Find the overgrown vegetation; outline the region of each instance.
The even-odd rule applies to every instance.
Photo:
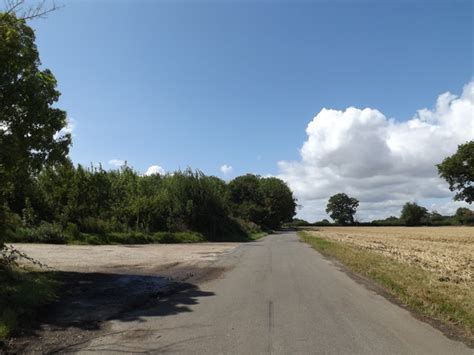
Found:
[[[29,327],[35,320],[36,313],[45,305],[50,302],[55,298],[57,285],[49,273],[34,271],[23,270],[16,267],[12,267],[7,270],[1,267],[0,269],[0,343],[9,336]]]
[[[472,341],[474,341],[474,305],[472,301],[474,297],[474,289],[465,285],[464,283],[448,282],[437,274],[405,262],[398,261],[383,255],[347,244],[322,237],[316,232],[299,231],[299,235],[302,239],[324,255],[336,258],[353,271],[369,278],[381,285],[389,292],[412,309],[426,315],[457,327]]]
[[[235,179],[228,184],[222,180],[189,170],[166,175],[143,176],[126,166],[118,170],[107,171],[99,167],[84,168],[80,165],[76,167],[70,162],[46,167],[38,174],[30,179],[25,193],[20,200],[12,194],[9,200],[6,240],[11,242],[76,243],[104,244],[109,243],[145,243],[215,241],[244,241],[265,230],[276,228],[293,217],[295,209],[295,201],[291,192],[284,182],[275,178],[264,178],[250,174]],[[249,186],[246,181],[253,181]]]
[[[0,353],[4,342],[10,335],[17,333],[22,330],[28,329],[35,321],[36,315],[40,308],[53,300],[56,295],[57,285],[51,273],[40,272],[24,267],[20,267],[16,260],[19,258],[24,258],[30,261],[32,265],[44,267],[41,263],[31,258],[12,247],[3,247],[0,251]]]

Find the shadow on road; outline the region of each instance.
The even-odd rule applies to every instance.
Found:
[[[212,292],[201,291],[198,286],[187,282],[175,282],[165,277],[121,274],[66,272],[54,272],[54,276],[62,285],[59,298],[40,312],[37,323],[30,329],[25,331],[22,337],[13,340],[11,344],[11,351],[28,351],[53,352],[58,349],[77,344],[79,340],[86,341],[95,335],[101,328],[104,321],[111,320],[118,320],[123,322],[136,321],[145,321],[143,317],[160,317],[177,314],[183,312],[192,312],[189,306],[199,303],[199,298],[213,296]]]

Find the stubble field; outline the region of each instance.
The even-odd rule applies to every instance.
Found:
[[[313,232],[324,238],[348,244],[357,248],[378,253],[401,262],[411,264],[438,275],[439,281],[470,284],[474,288],[474,227],[326,227]]]

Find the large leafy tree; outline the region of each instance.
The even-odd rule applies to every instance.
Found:
[[[0,210],[0,225],[5,226],[7,198],[12,209],[18,211],[24,207],[25,200],[24,196],[31,178],[39,172],[44,166],[64,159],[68,151],[71,139],[70,134],[60,132],[66,125],[66,113],[53,105],[58,99],[60,94],[56,87],[56,79],[49,69],[40,69],[41,64],[35,41],[35,35],[33,29],[28,26],[25,19],[17,18],[13,11],[0,12]]]
[[[403,206],[400,218],[405,225],[410,226],[415,226],[423,224],[424,221],[428,215],[428,210],[414,202],[412,203],[408,202]]]
[[[285,182],[277,178],[263,178],[259,176],[251,174],[247,174],[236,178],[228,184],[229,198],[233,214],[237,217],[245,220],[254,222],[258,225],[273,229],[280,227],[282,223],[290,221],[295,214],[296,205],[296,201],[291,191]]]
[[[326,210],[330,217],[338,223],[343,225],[350,224],[354,224],[354,216],[359,205],[359,201],[355,198],[351,197],[344,193],[339,193],[334,195],[329,198]]]
[[[260,177],[252,174],[245,174],[247,175],[239,176],[228,183],[229,195],[232,211],[235,216],[245,220],[251,221],[261,226],[262,224],[265,213],[263,203],[264,195],[260,185]]]
[[[291,221],[296,212],[296,201],[291,191],[285,182],[277,178],[272,177],[268,178],[264,178],[260,180],[261,187],[264,197],[264,204],[265,212],[263,221],[263,225],[273,229],[280,227],[282,223]]]
[[[464,201],[470,204],[474,201],[474,141],[471,141],[458,146],[457,152],[451,156],[444,159],[443,162],[437,165],[439,175],[445,179],[449,184],[450,191],[458,191],[453,199],[457,200]]]

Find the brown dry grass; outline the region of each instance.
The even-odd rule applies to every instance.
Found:
[[[468,287],[474,287],[474,227],[321,227],[313,232],[321,237],[351,245],[357,248],[376,252],[401,262],[411,264],[436,274],[441,282],[465,283]]]

